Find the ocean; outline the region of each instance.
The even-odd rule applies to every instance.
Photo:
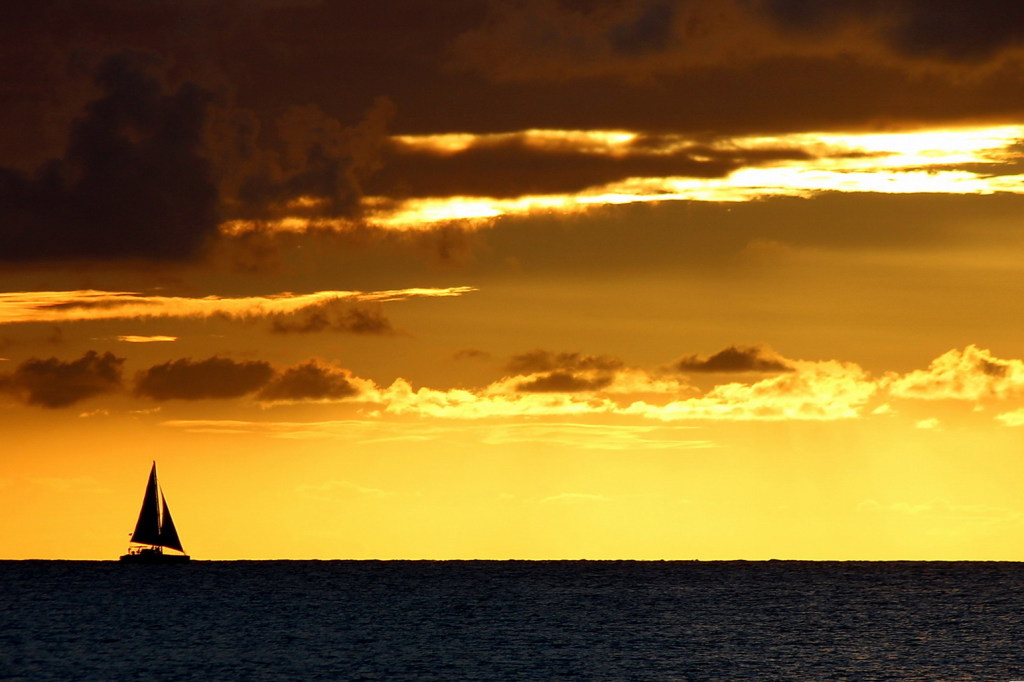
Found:
[[[728,680],[1024,680],[1024,564],[993,562],[789,562],[475,561],[196,561],[180,566],[127,566],[116,562],[0,561],[0,680]]]

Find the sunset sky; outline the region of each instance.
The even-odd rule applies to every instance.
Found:
[[[994,1],[590,0],[319,2],[315,0],[201,1],[44,0],[0,9],[0,558],[113,559],[126,550],[154,459],[184,547],[195,558],[1024,559],[1024,5]]]

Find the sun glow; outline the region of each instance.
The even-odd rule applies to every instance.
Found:
[[[1024,192],[1024,175],[999,172],[999,164],[1009,164],[1021,157],[1017,144],[1024,136],[1024,126],[1003,126],[879,133],[804,133],[775,136],[753,136],[703,140],[676,135],[654,135],[642,138],[639,133],[624,131],[527,130],[518,132],[477,135],[466,133],[394,136],[391,141],[401,150],[438,155],[457,165],[460,154],[478,148],[514,145],[537,152],[537,163],[544,163],[544,153],[552,152],[619,159],[677,155],[692,162],[709,163],[716,154],[743,161],[739,167],[718,177],[666,176],[634,176],[587,188],[572,194],[529,194],[511,198],[459,195],[392,199],[381,196],[363,197],[363,224],[390,231],[428,231],[449,223],[470,228],[486,227],[499,218],[551,213],[569,215],[608,205],[670,201],[741,202],[780,196],[805,197],[824,192],[979,194]],[[360,224],[357,219],[291,216],[273,220],[224,222],[221,233],[235,236],[248,232],[303,232],[313,230],[348,231]],[[290,204],[295,210],[315,207],[322,203],[315,197],[301,197]]]
[[[593,153],[620,153],[626,151],[625,147],[637,139],[639,134],[626,131],[600,130],[572,130],[530,129],[525,131],[476,135],[468,133],[457,133],[426,135],[398,135],[391,138],[393,143],[408,150],[447,154],[456,154],[477,147],[514,143],[539,149],[571,149],[578,152]]]
[[[833,160],[845,167],[876,167],[907,168],[962,163],[996,163],[1019,156],[1019,152],[1011,151],[1010,147],[1024,138],[1024,126],[1007,125],[946,130],[929,130],[902,132],[837,134],[833,133],[804,133],[781,136],[738,138],[735,145],[745,148],[771,148],[794,145],[812,152],[821,160]]]

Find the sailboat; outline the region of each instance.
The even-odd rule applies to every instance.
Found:
[[[137,523],[130,540],[132,544],[129,548],[128,553],[120,557],[120,561],[139,563],[177,563],[186,562],[191,559],[184,551],[165,499],[157,479],[156,464],[154,460]],[[181,554],[164,554],[165,549],[175,550]]]

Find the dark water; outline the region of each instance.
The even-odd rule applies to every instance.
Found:
[[[1024,563],[816,562],[196,562],[183,566],[126,566],[111,562],[0,562],[0,679],[59,680],[1024,680]]]

